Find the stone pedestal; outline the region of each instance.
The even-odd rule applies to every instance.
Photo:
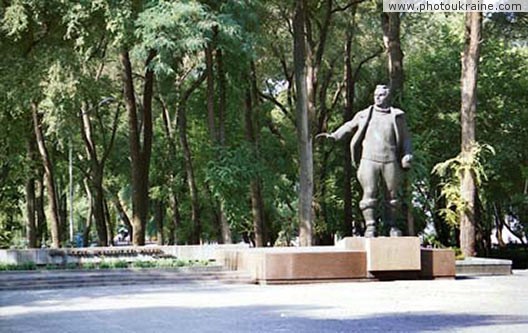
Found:
[[[453,278],[455,274],[454,251],[446,249],[421,249],[419,237],[380,237],[376,238],[350,237],[342,240],[335,246],[324,246],[289,248],[269,248],[247,249],[232,251],[224,251],[219,258],[227,269],[246,271],[255,282],[266,284],[271,283],[298,283],[336,281],[347,281],[415,279]]]
[[[449,249],[437,249],[421,248],[421,262],[422,268],[420,273],[420,277],[425,279],[446,278],[454,278],[456,274],[455,263],[455,254],[453,250]]]
[[[350,250],[365,251],[366,255],[367,265],[366,270],[372,273],[379,272],[416,271],[421,270],[420,245],[419,237],[379,237],[375,238],[353,237],[349,237],[342,240],[340,246],[345,249]]]
[[[289,283],[356,280],[367,278],[366,263],[366,253],[362,251],[347,250],[330,247],[309,247],[307,248],[273,248],[251,249],[241,251],[226,253],[224,257],[226,261],[224,265],[232,269],[247,271],[257,283]]]

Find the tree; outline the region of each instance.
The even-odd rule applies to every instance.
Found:
[[[477,81],[480,52],[481,35],[482,25],[482,12],[467,12],[465,19],[465,44],[462,59],[461,88],[461,150],[462,158],[470,158],[473,146],[476,140],[475,131],[476,127]],[[467,258],[476,255],[475,230],[477,222],[476,215],[476,208],[477,190],[475,182],[475,173],[470,169],[465,169],[462,177],[461,184],[461,197],[466,203],[466,208],[462,213],[460,219],[460,243],[462,252]]]
[[[312,243],[312,232],[313,216],[312,211],[313,189],[313,168],[312,139],[308,106],[307,74],[306,61],[306,44],[305,35],[306,5],[304,0],[296,0],[293,22],[294,44],[294,65],[295,71],[296,105],[297,133],[299,156],[299,207],[298,209],[300,246],[310,246]]]
[[[383,35],[383,41],[387,55],[388,61],[388,67],[389,79],[393,100],[400,104],[403,91],[404,78],[403,65],[403,59],[404,55],[401,48],[400,33],[400,13],[396,12],[383,12],[381,16]]]
[[[91,114],[96,113],[98,118],[102,120],[99,109],[102,105],[114,100],[108,98],[102,100],[96,105],[89,108],[85,105],[80,112],[81,124],[81,135],[84,143],[87,156],[90,163],[89,172],[89,178],[92,185],[89,189],[93,191],[93,215],[95,220],[98,237],[98,243],[102,246],[108,245],[110,240],[107,231],[107,223],[104,212],[104,208],[105,198],[103,184],[105,165],[109,156],[114,143],[120,112],[120,106],[118,106],[112,123],[110,141],[106,143],[106,136],[103,135],[103,152],[100,151],[95,140],[93,130],[94,126],[92,122]],[[105,129],[101,121],[98,130],[104,134]]]
[[[53,169],[53,165],[46,144],[42,126],[41,115],[39,115],[38,104],[34,102],[31,105],[31,109],[34,129],[39,151],[42,161],[44,167],[45,183],[50,204],[51,212],[51,227],[52,247],[59,248],[61,243],[60,224],[61,224],[58,205],[58,197],[55,185],[55,175]]]

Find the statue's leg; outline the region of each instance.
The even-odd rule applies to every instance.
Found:
[[[358,169],[358,178],[363,190],[363,196],[359,205],[364,217],[366,226],[365,237],[376,237],[376,214],[378,185],[378,181],[380,173],[379,163],[366,160],[362,160]]]
[[[390,237],[398,237],[402,235],[401,229],[397,228],[396,221],[400,208],[400,201],[398,198],[398,193],[401,182],[403,176],[403,172],[399,164],[400,163],[385,163],[383,170],[383,176],[387,189],[386,207],[387,209],[387,221],[390,227]]]

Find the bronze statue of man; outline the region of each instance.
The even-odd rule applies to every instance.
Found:
[[[376,237],[376,210],[378,203],[378,192],[381,179],[383,181],[386,189],[385,202],[387,209],[386,213],[387,221],[390,226],[390,236],[401,236],[401,232],[396,226],[396,217],[399,206],[398,191],[403,175],[403,169],[411,168],[412,154],[412,146],[403,111],[390,106],[390,89],[385,85],[378,85],[375,90],[374,97],[374,105],[357,113],[352,120],[348,121],[332,133],[322,133],[315,136],[338,140],[344,137],[347,133],[355,131],[350,144],[353,165],[358,167],[357,176],[363,190],[363,195],[360,205],[366,225],[365,237]]]

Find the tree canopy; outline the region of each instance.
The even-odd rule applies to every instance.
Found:
[[[407,232],[423,235],[427,242],[457,247],[460,220],[455,213],[465,204],[457,191],[461,163],[456,163],[461,141],[460,56],[464,49],[464,16],[459,14],[398,14],[384,17],[377,1],[316,0],[264,1],[153,0],[87,1],[80,2],[13,0],[0,4],[0,126],[0,247],[91,245],[109,245],[125,234],[138,246],[152,240],[162,244],[223,243],[245,241],[257,246],[292,245],[297,236],[306,244],[331,244],[335,238],[362,232],[363,225],[358,205],[361,193],[346,147],[313,140],[316,133],[332,130],[372,103],[373,88],[380,83],[398,82],[400,91],[395,102],[406,112],[416,156],[405,193],[408,213],[414,224]],[[491,229],[507,227],[522,240],[528,231],[528,150],[523,146],[528,139],[528,35],[528,21],[523,13],[483,14],[476,107],[476,142],[495,153],[476,156],[481,174],[477,203],[477,243],[480,253],[490,249]],[[383,42],[388,38],[399,46],[400,54]],[[452,168],[453,174],[433,172],[434,166],[444,162],[435,170]],[[70,218],[73,222],[73,239],[68,238]]]

